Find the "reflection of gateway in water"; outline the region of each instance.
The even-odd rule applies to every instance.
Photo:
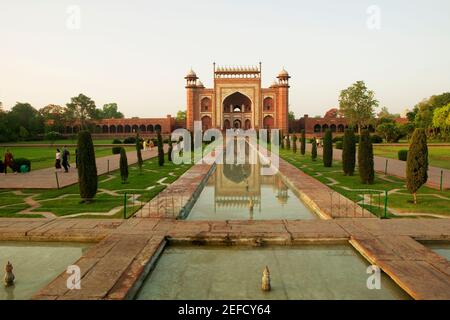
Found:
[[[246,164],[218,164],[215,171],[214,175],[210,178],[209,183],[214,184],[214,196],[215,208],[248,208],[252,216],[253,208],[258,208],[261,212],[261,186],[265,185],[272,186],[278,201],[282,205],[287,203],[288,195],[288,189],[279,176],[280,175],[260,176],[260,162],[254,165]]]

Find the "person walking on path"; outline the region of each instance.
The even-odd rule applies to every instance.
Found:
[[[65,145],[62,152],[62,166],[64,167],[64,171],[66,174],[69,170],[70,165],[69,162],[69,156],[70,154]]]
[[[14,159],[12,153],[7,149],[5,154],[4,157],[4,173],[6,176],[7,172],[7,168],[9,167],[13,170],[14,174],[17,174],[17,172],[14,167]]]
[[[148,143],[149,148],[147,148],[151,151],[154,146],[154,144],[152,140],[149,140]]]
[[[61,154],[60,149],[56,149],[56,153],[55,166],[56,171],[60,171],[61,169]]]
[[[143,150],[146,151],[147,149],[147,142],[145,139],[143,142]]]

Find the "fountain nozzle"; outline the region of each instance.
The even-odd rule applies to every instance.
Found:
[[[15,275],[14,277],[13,271],[12,273],[13,267],[9,260],[5,267],[5,271],[4,282],[5,287],[9,287],[14,285]]]
[[[271,290],[270,277],[270,272],[268,267],[267,265],[263,271],[262,280],[262,284],[261,289],[264,291],[269,291]]]

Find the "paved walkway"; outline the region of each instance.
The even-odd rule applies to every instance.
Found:
[[[406,178],[406,162],[394,159],[386,158],[384,157],[374,156],[374,165],[375,171],[384,173],[386,169],[386,160],[387,162],[387,174],[395,176],[402,178]],[[439,188],[440,184],[441,170],[443,173],[443,189],[450,189],[450,170],[437,167],[429,166],[428,175],[428,180],[426,185],[435,188]],[[333,149],[333,159],[338,160],[342,160],[342,150],[337,149]],[[322,156],[323,148],[318,148],[318,154]],[[306,150],[311,151],[311,144],[307,144]]]
[[[9,173],[6,175],[0,174],[0,188],[5,189],[53,189],[58,188],[58,183],[60,188],[74,184],[78,182],[78,175],[73,161],[71,164],[73,166],[68,173],[60,172],[55,173],[55,168],[49,168],[31,171],[31,172],[23,174],[15,174]],[[118,169],[119,169],[120,163],[119,164],[120,155],[117,154],[96,159],[97,169],[98,176]],[[157,156],[157,148],[154,148],[150,151],[142,151],[142,156],[144,160]],[[128,165],[137,163],[137,158],[136,151],[131,151],[127,152]]]

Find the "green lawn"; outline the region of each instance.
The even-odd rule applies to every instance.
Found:
[[[21,141],[5,143],[2,143],[2,145],[13,144],[11,145],[22,144],[29,144],[27,145],[36,144],[51,144],[56,145],[73,144],[77,144],[77,140],[76,136],[72,139],[65,139],[52,141],[48,140],[28,141]],[[93,139],[94,144],[111,144],[114,139],[113,136],[112,138],[104,139]],[[130,137],[134,135],[130,134]],[[122,140],[123,142],[123,139],[119,139]]]
[[[432,166],[450,169],[450,146],[441,146],[435,147],[431,146],[428,148],[429,158],[429,164]],[[406,146],[386,146],[378,145],[374,144],[374,155],[379,156],[395,159],[398,159],[398,151],[403,149],[407,150],[409,148]]]
[[[64,145],[55,145],[55,147],[1,147],[0,149],[2,157],[6,150],[9,149],[12,153],[15,158],[28,158],[31,162],[31,166],[32,170],[36,170],[46,168],[53,167],[55,162],[56,149],[60,147],[60,151]],[[112,155],[112,147],[95,147],[96,158]],[[71,155],[70,163],[71,161],[72,165],[75,161],[75,147],[69,147],[68,149]],[[136,149],[133,147],[126,147],[127,152]]]
[[[0,194],[0,217],[8,217],[17,216],[26,217],[30,215],[17,215],[18,212],[29,207],[23,200],[32,195],[32,199],[38,202],[40,206],[31,211],[37,215],[41,212],[50,212],[58,216],[64,216],[83,213],[94,213],[90,215],[82,215],[78,217],[95,218],[120,218],[124,216],[123,206],[126,192],[127,206],[127,216],[131,215],[144,204],[166,188],[166,184],[172,183],[190,167],[190,165],[175,165],[166,160],[163,167],[159,167],[157,157],[144,161],[141,173],[137,165],[130,166],[128,183],[122,185],[119,170],[99,177],[98,192],[93,202],[89,203],[80,203],[81,199],[79,195],[78,184],[59,189],[49,190],[22,190],[22,194],[15,191],[3,190]],[[106,215],[109,211],[114,214]]]
[[[388,207],[392,209],[389,213],[388,217],[398,217],[392,212],[403,213],[415,213],[436,214],[442,216],[450,216],[449,208],[450,206],[450,191],[443,192],[423,186],[418,193],[418,205],[411,203],[412,197],[406,189],[404,180],[391,176],[385,176],[381,174],[376,174],[375,184],[369,185],[361,184],[357,170],[354,176],[344,176],[342,172],[341,162],[333,161],[333,167],[329,168],[325,168],[320,157],[316,161],[312,161],[309,152],[305,156],[286,150],[280,150],[280,156],[304,172],[325,184],[330,184],[336,180],[338,184],[330,185],[331,188],[350,199],[358,202],[363,199],[362,195],[366,194],[365,208],[379,216],[384,215],[384,191],[387,190],[391,192],[388,197]]]

